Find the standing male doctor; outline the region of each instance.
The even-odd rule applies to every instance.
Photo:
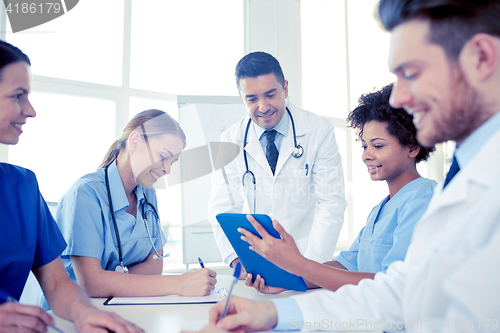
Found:
[[[216,215],[222,213],[248,213],[265,214],[280,221],[285,229],[293,236],[300,250],[307,258],[320,262],[331,261],[342,225],[346,206],[342,165],[336,142],[332,123],[312,113],[300,109],[287,102],[288,92],[288,82],[284,77],[280,64],[273,56],[264,52],[253,52],[242,58],[237,65],[235,72],[237,87],[249,115],[222,133],[221,141],[236,143],[243,149],[235,160],[224,168],[225,175],[220,169],[212,175],[212,193],[208,209],[209,219],[213,227],[214,235],[224,261],[233,267],[239,259],[216,220]],[[243,271],[240,278],[245,278],[247,272]]]

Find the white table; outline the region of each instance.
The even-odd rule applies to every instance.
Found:
[[[114,312],[121,316],[127,320],[134,323],[149,333],[178,333],[181,329],[185,329],[190,322],[197,321],[208,321],[209,310],[215,304],[194,304],[150,305],[103,305],[105,298],[96,298],[91,299],[92,303],[101,310]],[[287,297],[301,292],[288,291],[274,295],[265,295],[261,294],[254,289],[245,285],[243,281],[239,281],[235,287],[233,293],[235,295],[256,300],[268,300],[274,298],[278,298]],[[72,323],[54,315],[56,323],[56,327],[62,330],[66,333],[72,333],[76,332]]]

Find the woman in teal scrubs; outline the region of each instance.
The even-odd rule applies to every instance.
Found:
[[[0,331],[25,332],[46,332],[48,326],[54,326],[54,319],[39,307],[20,304],[16,302],[20,297],[31,269],[34,273],[55,313],[61,317],[74,321],[77,331],[93,331],[136,332],[143,331],[113,314],[100,311],[91,305],[85,293],[67,276],[59,256],[66,244],[38,188],[36,177],[32,171],[6,163],[0,163],[0,288],[3,292],[0,296]],[[37,116],[28,98],[31,88],[31,74],[29,58],[17,48],[0,40],[0,143],[14,145],[18,143],[22,128],[28,119]]]
[[[153,109],[141,112],[131,119],[123,131],[121,138],[112,145],[99,169],[95,172],[84,176],[74,183],[60,201],[56,213],[56,220],[68,245],[62,256],[67,271],[72,279],[76,281],[93,297],[126,296],[156,296],[174,294],[186,296],[203,296],[209,294],[216,286],[216,273],[206,268],[191,271],[181,275],[162,275],[163,265],[163,246],[165,240],[159,228],[156,194],[153,185],[157,180],[170,172],[171,165],[177,160],[186,143],[185,135],[176,120],[163,111]]]
[[[260,225],[249,215],[249,219],[263,237],[261,239],[242,229],[243,237],[255,251],[282,268],[294,274],[304,277],[309,287],[323,287],[334,291],[344,284],[356,284],[364,278],[374,278],[376,273],[385,272],[392,262],[404,259],[409,245],[414,227],[426,210],[433,193],[435,181],[421,177],[416,168],[417,163],[426,160],[434,149],[421,146],[416,139],[416,129],[412,121],[412,116],[402,109],[394,109],[388,104],[392,88],[392,83],[378,91],[361,96],[358,107],[350,113],[348,119],[352,128],[356,129],[363,148],[362,158],[373,181],[386,181],[390,193],[369,214],[367,223],[351,246],[348,251],[342,251],[336,260],[321,264],[304,258],[299,252],[293,240],[277,221],[273,221],[276,229],[283,238],[279,240],[270,237]],[[253,282],[251,275],[245,282],[264,293],[275,293],[283,290],[266,286],[264,280],[258,275]]]

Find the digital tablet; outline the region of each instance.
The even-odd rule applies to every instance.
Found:
[[[245,214],[218,214],[216,218],[239,258],[246,271],[256,277],[259,273],[264,279],[267,286],[278,287],[290,290],[301,291],[306,291],[307,287],[303,278],[285,271],[261,256],[249,248],[249,244],[241,239],[242,235],[236,230],[240,227],[247,230],[261,238],[253,226],[247,219]],[[280,238],[279,234],[272,225],[272,221],[270,217],[266,215],[256,214],[251,215],[258,221],[269,234],[276,238]]]

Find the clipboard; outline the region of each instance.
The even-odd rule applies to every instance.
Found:
[[[247,219],[245,214],[233,214],[226,213],[222,214],[218,214],[216,218],[229,241],[247,272],[251,273],[254,277],[260,274],[264,279],[268,286],[284,288],[285,289],[305,292],[307,287],[303,278],[285,271],[261,256],[249,248],[249,244],[241,239],[241,234],[236,230],[241,227],[260,237],[255,229]],[[280,238],[279,234],[272,225],[271,219],[268,215],[258,214],[251,215],[259,222],[270,235],[276,238]]]
[[[221,276],[217,276],[217,283],[214,290],[208,296],[193,297],[174,295],[143,297],[110,297],[104,301],[103,305],[147,305],[170,304],[195,304],[216,303],[218,302],[227,296],[227,291],[233,281],[233,277],[229,275],[223,275]]]

